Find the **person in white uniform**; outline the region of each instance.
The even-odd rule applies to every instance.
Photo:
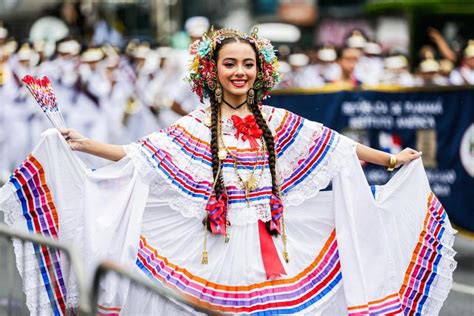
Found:
[[[318,88],[324,85],[324,81],[319,75],[309,64],[309,58],[306,54],[302,53],[296,53],[288,55],[288,62],[291,67],[291,72],[287,75],[291,83],[290,86],[296,88]]]
[[[381,83],[383,84],[401,86],[410,87],[415,86],[415,80],[412,74],[408,70],[409,65],[407,57],[401,54],[394,54],[385,58],[384,63],[385,70],[381,79]]]
[[[474,40],[470,40],[467,45],[462,52],[462,58],[460,67],[457,68],[452,71],[449,78],[450,83],[454,85],[474,85]]]

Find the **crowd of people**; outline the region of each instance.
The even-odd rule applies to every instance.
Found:
[[[88,47],[71,36],[56,43],[54,54],[47,56],[44,42],[20,43],[10,36],[8,29],[0,26],[0,108],[0,182],[6,178],[37,142],[41,133],[50,124],[37,108],[35,102],[21,82],[23,75],[48,76],[51,80],[67,125],[74,127],[92,138],[114,143],[127,143],[153,131],[166,127],[199,106],[203,106],[183,79],[188,68],[189,54],[187,50],[162,46],[152,47],[146,43],[133,40],[120,50],[111,45]],[[282,80],[276,88],[315,88],[332,85],[338,88],[385,85],[405,86],[454,85],[474,84],[474,42],[468,42],[459,61],[436,30],[431,30],[439,53],[432,47],[423,47],[421,54],[422,60],[415,73],[411,72],[408,58],[400,53],[384,56],[380,45],[367,39],[362,32],[355,30],[347,38],[345,46],[340,48],[329,46],[304,51],[279,49],[279,60]],[[188,20],[185,27],[191,42],[201,37],[211,26],[205,17],[194,17]],[[439,54],[446,56],[441,61],[434,58]],[[99,165],[99,161],[89,161],[93,165]]]
[[[430,29],[429,34],[435,45],[423,45],[419,52],[420,63],[411,71],[412,66],[406,54],[394,52],[386,55],[380,44],[369,40],[360,30],[354,30],[347,38],[343,47],[328,45],[296,53],[290,54],[281,57],[281,71],[286,74],[279,88],[286,88],[296,87],[301,88],[317,88],[330,85],[347,88],[391,86],[412,87],[462,85],[474,85],[474,41],[468,41],[459,56],[451,49],[437,29]]]

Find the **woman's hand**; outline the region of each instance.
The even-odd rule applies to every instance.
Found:
[[[400,152],[395,155],[395,156],[397,160],[396,166],[398,169],[398,167],[418,158],[421,157],[422,153],[410,148],[405,148]]]
[[[85,147],[85,143],[84,143],[88,138],[85,137],[81,134],[75,130],[71,128],[66,128],[64,129],[59,129],[62,135],[68,143],[71,149],[77,151],[84,151]]]
[[[393,167],[392,155],[382,151],[371,148],[362,144],[357,144],[356,151],[357,155],[359,159],[368,162],[387,167],[387,170],[391,171],[396,168],[409,162],[420,157],[422,153],[417,151],[410,148],[406,148],[394,156],[396,159],[396,163]]]
[[[117,161],[123,158],[126,154],[122,146],[104,143],[91,139],[86,138],[74,129],[59,129],[59,130],[69,145],[72,150],[79,151],[93,155],[113,161]]]

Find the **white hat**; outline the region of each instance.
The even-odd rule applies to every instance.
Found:
[[[18,52],[17,51],[17,56],[19,61],[29,61],[33,55],[34,52],[33,51],[28,43],[24,43],[20,48]]]
[[[300,67],[305,66],[309,63],[309,58],[307,55],[300,53],[296,54],[293,54],[289,55],[288,60],[289,64],[292,66]]]
[[[7,38],[8,34],[8,30],[5,28],[0,26],[0,39],[4,39]]]
[[[80,51],[80,45],[77,41],[73,40],[68,40],[60,43],[59,44],[57,48],[57,51],[60,53],[65,54],[78,55]]]
[[[421,72],[423,73],[438,72],[440,68],[439,64],[436,60],[432,59],[426,59],[422,61],[419,66]]]
[[[145,44],[139,44],[133,51],[132,56],[135,58],[139,59],[143,59],[147,58],[148,54],[150,53],[150,49],[149,45]]]
[[[354,30],[349,38],[347,38],[346,44],[351,48],[364,48],[367,42],[367,41],[363,35],[360,31]]]
[[[101,49],[97,48],[90,48],[86,50],[81,54],[80,61],[84,63],[89,63],[96,62],[102,60],[105,56],[104,52]]]
[[[332,48],[328,47],[324,47],[319,50],[317,54],[318,54],[318,58],[322,61],[328,62],[332,62],[336,60],[337,59],[337,55],[336,51]]]
[[[202,16],[195,16],[187,19],[185,23],[185,29],[189,36],[194,37],[200,37],[208,30],[210,25],[209,21],[206,17]]]
[[[441,59],[439,63],[440,71],[445,73],[449,73],[453,70],[454,66],[454,64],[451,60],[447,59]]]
[[[469,40],[467,47],[464,50],[464,57],[469,58],[474,57],[474,42],[473,40]]]
[[[385,68],[393,70],[402,69],[408,67],[408,61],[406,57],[402,55],[395,55],[397,56],[393,56],[385,58],[384,62]]]
[[[379,55],[382,53],[382,49],[380,45],[378,43],[372,42],[367,42],[364,48],[364,52],[367,54],[374,55]]]

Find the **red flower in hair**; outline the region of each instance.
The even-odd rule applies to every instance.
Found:
[[[202,59],[201,61],[200,70],[202,77],[205,81],[212,81],[215,79],[217,71],[215,62],[212,60]]]

